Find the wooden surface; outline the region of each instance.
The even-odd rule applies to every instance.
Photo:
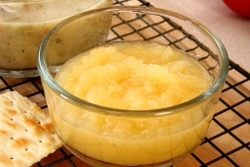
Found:
[[[206,26],[218,36],[222,41],[227,49],[230,59],[236,63],[241,65],[241,67],[250,72],[249,61],[250,63],[250,40],[249,36],[250,32],[250,18],[245,18],[238,15],[228,8],[223,2],[223,0],[180,0],[176,1],[172,0],[146,0],[149,2],[155,7],[161,8],[177,12],[194,19],[200,22]]]

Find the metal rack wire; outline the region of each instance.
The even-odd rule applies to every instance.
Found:
[[[250,96],[250,74],[232,61],[230,61],[230,65],[229,74],[218,105],[214,117],[207,135],[201,146],[185,159],[174,166],[177,167],[213,166],[250,166]],[[32,101],[38,104],[42,109],[46,110],[47,108],[41,83],[39,78],[16,78],[0,77],[0,93],[11,90],[15,90],[28,97]],[[165,33],[170,33],[176,30],[181,31],[184,35],[177,39],[164,39],[178,47],[178,42],[187,39],[194,40],[197,45],[192,48],[195,49],[202,47],[193,37],[182,31],[178,25],[168,20],[168,21],[172,28],[168,29],[163,32],[154,28],[155,33],[151,36],[146,36],[142,33],[144,29],[147,29],[147,22],[142,20],[146,26],[135,28],[132,24],[133,20],[125,21],[121,19],[122,21],[112,26],[111,30],[113,33],[112,40],[121,40],[126,37],[127,34],[121,34],[115,29],[125,24],[132,29],[132,33],[137,33],[141,38],[148,39],[163,37]],[[32,166],[33,167],[54,167],[58,166],[69,167],[88,166],[69,152],[63,147],[52,154]],[[112,5],[130,5],[131,0],[114,0]],[[150,6],[152,5],[144,0],[135,1],[137,6]],[[242,159],[242,155],[249,158]],[[207,151],[207,155],[203,153]]]

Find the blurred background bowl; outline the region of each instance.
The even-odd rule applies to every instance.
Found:
[[[0,38],[1,42],[0,49],[0,76],[23,77],[33,77],[38,75],[36,68],[36,60],[38,48],[40,43],[47,32],[53,27],[61,21],[66,18],[75,14],[92,9],[94,9],[111,6],[112,4],[112,0],[43,0],[0,0]],[[60,43],[58,38],[58,43]],[[95,24],[98,26],[98,23]]]
[[[250,18],[250,1],[248,0],[223,0],[226,5],[232,10],[238,14],[245,17]]]

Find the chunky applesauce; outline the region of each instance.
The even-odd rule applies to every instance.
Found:
[[[98,47],[85,53],[83,53],[71,60],[61,68],[60,72],[57,74],[56,79],[65,89],[76,96],[81,98],[89,102],[113,108],[128,109],[153,109],[167,107],[182,103],[195,97],[203,92],[211,85],[209,76],[205,70],[191,58],[179,50],[152,42],[148,43],[144,42],[118,42]]]
[[[176,105],[187,101],[201,94],[211,85],[211,80],[207,72],[196,61],[177,49],[170,46],[166,46],[155,42],[117,42],[101,45],[87,51],[73,58],[63,65],[54,79],[66,90],[74,95],[91,103],[116,109],[124,109],[124,113],[130,110],[142,110],[139,112],[149,112],[146,110],[163,108]],[[75,149],[81,153],[92,158],[106,162],[126,166],[133,166],[158,163],[167,161],[190,153],[194,148],[200,144],[206,133],[209,124],[212,118],[212,112],[213,108],[207,109],[200,103],[190,108],[186,108],[182,111],[166,115],[155,115],[147,116],[142,113],[135,116],[112,115],[90,111],[91,108],[76,106],[72,103],[64,101],[45,86],[48,105],[55,129],[57,133],[65,144]]]

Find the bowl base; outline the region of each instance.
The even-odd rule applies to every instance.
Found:
[[[0,69],[0,76],[6,77],[19,78],[35,77],[38,77],[39,75],[37,69],[33,69],[21,70],[10,70]]]
[[[170,167],[172,166],[186,157],[191,154],[192,151],[189,152],[170,160],[166,160],[168,161],[152,164],[139,165],[133,166],[125,166],[114,164],[109,163],[99,160],[94,159],[85,155],[81,153],[75,149],[71,147],[64,143],[64,147],[68,149],[68,150],[78,158],[86,163],[95,167]]]

